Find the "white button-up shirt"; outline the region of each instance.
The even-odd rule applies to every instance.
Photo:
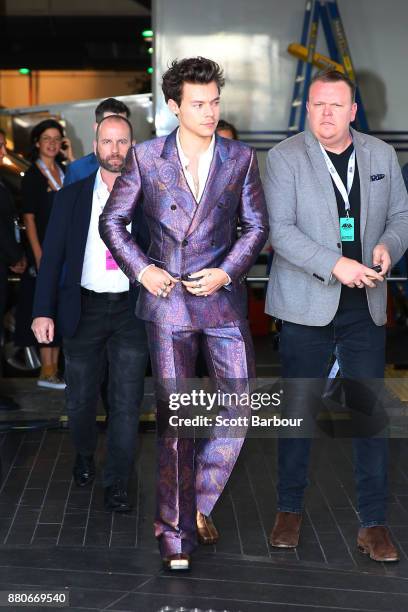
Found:
[[[99,221],[99,217],[102,212],[110,194],[106,184],[104,183],[99,169],[96,176],[93,193],[92,210],[84,257],[81,280],[81,286],[87,289],[100,293],[104,292],[117,293],[124,292],[129,290],[129,280],[119,267],[112,264],[109,266],[117,269],[107,269],[107,247],[100,237],[98,227]],[[131,225],[126,229],[130,230]]]
[[[212,138],[208,149],[200,155],[198,165],[198,190],[196,193],[196,188],[193,177],[188,168],[190,161],[184,153],[181,144],[179,136],[179,130],[177,130],[176,136],[176,140],[178,153],[185,177],[188,184],[198,204],[202,196],[207,180],[214,152],[215,142],[215,134]]]

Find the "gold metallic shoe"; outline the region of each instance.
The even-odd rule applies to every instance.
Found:
[[[185,553],[177,553],[164,558],[163,559],[163,565],[166,570],[173,571],[188,571],[190,568],[190,556]]]
[[[196,518],[197,534],[199,543],[206,545],[214,544],[219,540],[219,535],[217,530],[210,516],[206,516],[197,510]]]

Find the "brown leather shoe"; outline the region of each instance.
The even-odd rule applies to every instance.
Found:
[[[278,512],[276,516],[275,523],[270,536],[270,543],[273,547],[288,548],[294,548],[298,546],[299,540],[300,528],[302,519],[302,515],[299,513],[283,512]]]
[[[177,553],[163,558],[163,565],[166,570],[173,571],[188,571],[190,568],[190,556],[185,553]]]
[[[360,528],[358,533],[357,544],[359,551],[364,554],[368,554],[372,560],[380,562],[394,562],[399,561],[399,557],[398,552],[391,539],[388,529],[384,526],[375,526],[367,528]]]
[[[200,512],[198,510],[196,516],[197,535],[199,543],[207,545],[215,544],[219,540],[219,535],[217,530],[210,516],[206,516]]]

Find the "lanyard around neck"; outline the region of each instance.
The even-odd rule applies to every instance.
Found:
[[[321,143],[319,143],[322,152],[328,169],[334,182],[342,197],[345,205],[347,216],[349,216],[350,206],[349,200],[349,196],[353,183],[355,172],[355,149],[351,154],[348,162],[347,175],[347,190],[331,160]]]
[[[54,191],[59,191],[62,186],[57,182],[44,162],[39,158],[36,162],[41,171],[46,177],[50,185]],[[60,168],[57,163],[57,167],[61,183],[63,183],[64,178],[64,174],[61,168]]]

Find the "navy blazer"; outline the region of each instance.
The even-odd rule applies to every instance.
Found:
[[[95,153],[91,153],[79,159],[72,162],[67,166],[64,181],[64,187],[65,187],[75,182],[83,179],[87,177],[96,172],[99,166]]]
[[[43,253],[37,279],[33,311],[33,317],[49,317],[54,320],[59,334],[68,338],[75,334],[81,316],[81,282],[83,263],[91,215],[93,195],[96,172],[93,174],[62,189],[56,194],[43,245]],[[141,249],[146,251],[149,245],[149,232],[140,212],[132,218],[132,236]],[[138,285],[130,284],[130,306],[134,312],[139,289]]]

